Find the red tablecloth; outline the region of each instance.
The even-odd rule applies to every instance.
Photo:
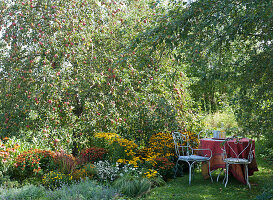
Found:
[[[212,157],[210,161],[211,165],[211,170],[215,170],[219,168],[225,168],[225,164],[223,161],[222,155],[223,151],[223,144],[224,140],[220,140],[216,139],[207,138],[205,139],[201,139],[200,142],[199,148],[202,149],[211,149],[212,153]],[[239,165],[235,164],[237,165],[230,165],[230,171],[235,178],[241,182],[245,184],[246,184],[246,182],[244,178],[244,169],[243,165]],[[247,146],[249,141],[247,138],[242,138],[238,144],[235,139],[228,142],[230,143],[230,144],[236,153],[243,151],[243,149]],[[253,159],[251,164],[249,164],[248,168],[249,176],[253,175],[254,171],[258,171],[258,170],[255,158],[255,143],[253,140],[253,147],[252,145],[253,155]],[[227,157],[235,157],[234,153],[231,150],[230,152],[227,148]],[[249,149],[245,149],[247,150],[242,154],[242,158],[247,158],[247,157],[249,153]],[[209,154],[209,152],[204,151],[203,153],[205,154]]]

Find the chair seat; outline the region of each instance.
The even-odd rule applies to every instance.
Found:
[[[242,158],[228,158],[224,159],[224,162],[232,164],[250,164],[250,161],[246,159]]]
[[[179,158],[179,160],[188,161],[207,161],[211,158],[202,156],[194,155],[190,155],[188,156],[179,156],[178,160]]]

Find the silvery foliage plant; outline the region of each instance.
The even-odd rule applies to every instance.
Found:
[[[108,180],[113,181],[119,176],[119,167],[118,165],[114,166],[107,161],[97,161],[99,162],[95,162],[94,164],[97,170],[97,175],[100,180],[104,181]]]
[[[133,166],[134,165],[127,164],[123,165],[125,164],[115,163],[117,164],[113,165],[108,161],[99,161],[94,163],[95,166],[97,171],[97,175],[100,180],[105,181],[113,181],[119,177],[121,177],[127,174],[130,174],[136,176],[142,176],[143,174],[141,169]]]
[[[129,164],[126,164],[122,166],[118,166],[120,167],[119,174],[119,176],[124,176],[125,174],[129,174],[137,176],[142,176],[143,173],[142,173],[141,169],[133,166]]]

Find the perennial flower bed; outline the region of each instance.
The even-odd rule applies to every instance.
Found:
[[[42,185],[48,188],[55,189],[60,187],[64,184],[71,184],[81,180],[89,179],[93,179],[104,182],[120,182],[133,180],[135,176],[138,181],[133,184],[146,184],[147,190],[159,183],[158,180],[162,179],[167,180],[173,176],[174,160],[175,155],[173,141],[171,134],[160,132],[151,136],[147,146],[142,146],[133,141],[126,139],[115,133],[98,133],[94,135],[94,139],[96,146],[89,146],[81,150],[78,156],[74,156],[61,149],[55,151],[35,148],[31,148],[20,152],[18,144],[11,145],[5,141],[1,141],[0,152],[0,157],[1,161],[0,170],[6,175],[17,181],[22,182],[28,179],[33,178]],[[197,135],[191,132],[183,133],[188,134],[189,142],[193,144],[197,142]],[[3,167],[4,163],[9,163],[5,171]],[[121,187],[126,187],[126,184]]]

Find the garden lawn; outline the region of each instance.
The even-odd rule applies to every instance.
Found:
[[[258,166],[259,171],[254,173],[254,175],[249,177],[249,180],[251,184],[251,190],[249,190],[248,186],[244,185],[237,181],[234,177],[230,176],[226,189],[222,183],[224,175],[220,176],[219,182],[216,182],[218,171],[214,172],[213,175],[214,182],[211,183],[210,179],[204,180],[200,171],[196,171],[191,186],[189,186],[188,181],[188,174],[186,174],[182,177],[177,178],[170,181],[164,186],[153,189],[144,199],[154,199],[158,200],[175,199],[179,200],[183,199],[192,200],[202,199],[211,200],[231,200],[235,199],[239,200],[248,199],[256,199],[257,196],[262,194],[265,188],[265,187],[272,192],[273,182],[273,164],[258,158],[257,160]]]

